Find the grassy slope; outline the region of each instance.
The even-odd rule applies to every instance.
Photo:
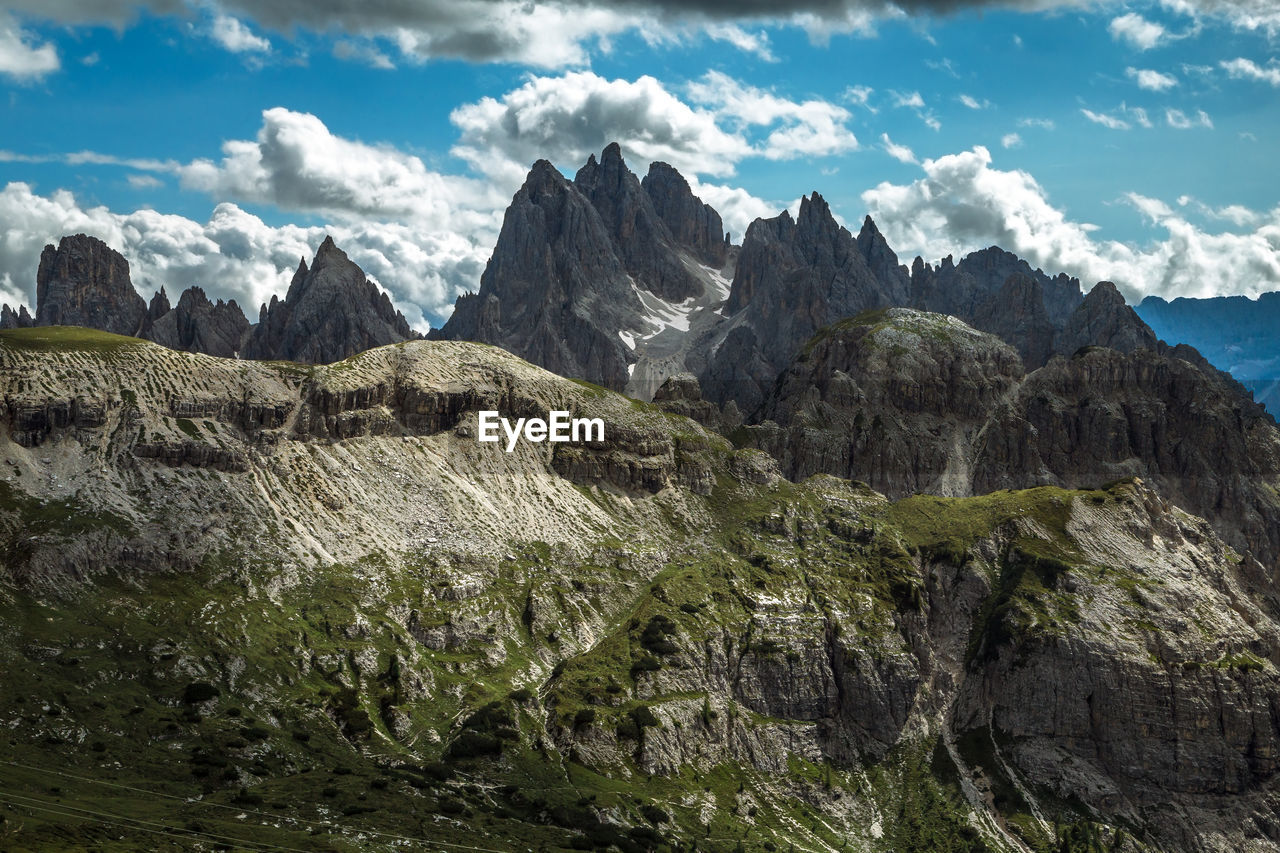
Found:
[[[188,575],[106,579],[68,600],[39,602],[17,593],[0,607],[5,689],[0,699],[0,719],[10,724],[5,759],[25,766],[0,765],[9,849],[125,849],[173,842],[177,850],[190,843],[143,830],[192,831],[304,849],[376,849],[392,838],[353,835],[361,829],[496,849],[553,849],[577,843],[653,846],[655,837],[708,849],[733,849],[742,838],[754,850],[796,839],[838,847],[841,839],[812,805],[767,798],[751,816],[731,807],[741,790],[769,790],[770,780],[733,766],[663,778],[604,776],[562,756],[544,739],[539,690],[553,718],[569,727],[582,709],[593,709],[590,725],[628,728],[651,702],[631,698],[645,659],[664,667],[663,638],[693,644],[718,631],[749,630],[739,592],[802,587],[826,607],[846,609],[868,596],[874,603],[856,627],[866,643],[891,635],[893,613],[920,607],[920,579],[911,555],[925,549],[936,559],[961,559],[968,546],[1011,518],[1030,517],[1059,534],[1070,494],[1049,489],[957,500],[914,498],[888,506],[826,477],[803,486],[781,483],[770,495],[723,486],[708,500],[722,522],[714,540],[689,549],[625,607],[601,643],[562,662],[551,681],[529,680],[528,662],[549,643],[533,635],[504,636],[505,659],[491,665],[482,640],[435,652],[416,642],[390,613],[417,612],[416,626],[446,625],[451,607],[416,580],[424,568],[403,571],[381,563],[332,567],[273,599],[259,588],[277,569],[230,559]],[[840,788],[890,814],[890,835],[907,849],[986,849],[968,824],[958,791],[925,745],[893,754],[865,776],[849,776],[848,769],[794,764],[795,779],[816,791]],[[495,570],[486,607],[518,617],[539,564],[556,558],[549,548],[534,548]],[[1044,607],[1045,590],[1021,575],[1001,585],[982,618],[995,621],[1020,607]],[[1054,538],[1018,540],[1027,553],[1063,559],[1070,547]],[[622,571],[604,547],[596,564],[579,567],[585,584]],[[120,783],[184,798],[167,800],[72,777]],[[128,815],[128,830],[67,816]],[[410,672],[431,678],[429,701],[415,701]],[[704,796],[713,796],[717,812],[707,829],[696,819]],[[633,831],[594,824],[601,808]],[[767,637],[755,638],[754,654],[777,654]],[[397,737],[387,725],[397,711],[406,717]],[[9,496],[11,512],[36,512]],[[1000,629],[1002,642],[1019,623],[1013,618]],[[423,734],[445,732],[445,741],[434,745]],[[657,618],[671,630],[648,631]],[[606,705],[611,690],[625,700]],[[383,579],[372,595],[370,577]]]

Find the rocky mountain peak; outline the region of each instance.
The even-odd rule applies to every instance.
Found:
[[[27,328],[35,324],[25,305],[21,305],[15,312],[7,303],[0,307],[0,330],[8,329]]]
[[[321,244],[309,269],[305,262],[300,263],[283,302],[274,298],[260,310],[260,321],[248,336],[242,355],[247,358],[322,363],[338,361],[363,350],[418,337],[387,297],[328,235]],[[201,291],[191,295],[192,305],[205,313],[208,300]],[[222,330],[228,337],[235,330],[229,325]],[[223,313],[230,315],[231,306],[222,306]],[[217,311],[218,306],[210,306],[207,311]]]
[[[497,244],[481,278],[479,293],[460,297],[449,320],[431,336],[443,340],[471,340],[494,344],[562,375],[580,377],[613,388],[623,388],[628,378],[628,352],[617,331],[636,328],[634,317],[643,312],[630,273],[615,244],[614,233],[635,227],[638,199],[648,200],[620,160],[607,166],[591,157],[572,184],[548,161],[537,160],[506,211]]]
[[[676,243],[693,251],[700,262],[718,269],[724,265],[727,255],[727,244],[720,215],[710,206],[694,195],[687,181],[675,168],[664,162],[654,161],[641,184],[659,217],[667,227]]]
[[[702,292],[702,283],[686,268],[679,255],[679,245],[638,178],[627,166],[617,143],[611,143],[602,153],[598,164],[590,160],[577,173],[572,184],[592,203],[610,235],[612,247],[638,285],[668,301],[681,302]]]
[[[152,323],[171,310],[171,305],[164,286],[162,285],[160,289],[154,293],[152,298],[148,306],[148,322]]]
[[[200,286],[192,286],[182,293],[176,307],[160,316],[152,325],[148,337],[152,340],[172,349],[206,354],[225,358],[236,357],[251,326],[236,301],[225,302],[220,299],[214,305]]]
[[[37,294],[36,325],[78,325],[125,335],[139,336],[145,331],[148,317],[147,303],[134,289],[130,279],[128,263],[122,255],[97,238],[84,234],[62,237],[57,247],[48,244],[42,253],[37,275]]]
[[[1158,337],[1126,302],[1123,296],[1111,281],[1098,282],[1072,314],[1062,331],[1055,349],[1066,356],[1085,346],[1102,346],[1128,353],[1141,349],[1154,350],[1158,348]]]

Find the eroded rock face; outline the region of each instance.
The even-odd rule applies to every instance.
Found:
[[[1280,478],[1280,429],[1238,384],[1203,361],[1190,347],[1142,346],[1130,352],[1090,346],[1023,376],[1021,362],[1005,343],[944,316],[894,309],[838,324],[816,337],[782,377],[745,432],[750,444],[776,455],[788,477],[799,478],[818,472],[863,480],[892,497],[919,492],[947,495],[983,494],[1000,489],[1039,486],[1090,487],[1125,477],[1141,476],[1179,505],[1210,520],[1233,547],[1251,551],[1268,566],[1280,559],[1280,511],[1269,486]],[[1111,339],[1134,342],[1134,335],[1117,335]],[[1094,289],[1106,299],[1109,288]]]
[[[883,282],[870,268],[857,240],[835,220],[826,201],[817,193],[802,198],[799,214],[794,221],[787,211],[772,219],[759,219],[751,224],[744,239],[725,313],[735,316],[736,329],[748,327],[751,339],[741,335],[733,346],[722,345],[710,356],[708,367],[699,377],[708,398],[720,403],[733,398],[742,410],[751,411],[763,400],[767,385],[787,364],[800,346],[823,326],[869,309],[906,304],[908,295],[901,276]],[[763,363],[770,375],[753,388],[744,381],[756,373],[755,363]],[[885,268],[887,259],[878,248],[873,254],[877,264]],[[873,239],[866,240],[869,250],[879,246]]]
[[[146,302],[134,289],[129,276],[129,266],[124,257],[99,239],[82,234],[62,238],[57,247],[48,244],[42,253],[37,278],[37,305],[35,325],[77,325],[124,335],[139,336],[145,331],[148,314]]]
[[[1183,359],[1142,349],[1129,353],[1095,347],[1068,359],[1054,359],[1046,367],[1029,375],[1006,406],[995,413],[986,429],[983,451],[973,460],[973,492],[1051,483],[1073,487],[1099,484],[1127,476],[1141,476],[1178,505],[1212,520],[1233,547],[1252,550],[1263,562],[1273,565],[1280,555],[1280,513],[1268,486],[1280,473],[1280,431],[1258,406],[1222,379]]]
[[[911,305],[928,311],[953,315],[973,324],[984,302],[1001,289],[1011,276],[1018,275],[1033,279],[1040,284],[1045,313],[1055,329],[1065,324],[1082,299],[1079,280],[1063,274],[1051,277],[1009,252],[994,246],[965,256],[957,265],[949,255],[935,268],[918,258],[913,263],[911,274]]]
[[[670,302],[681,302],[702,292],[702,284],[685,266],[677,252],[675,239],[663,218],[656,209],[652,198],[623,161],[619,144],[613,143],[604,149],[599,161],[592,155],[574,178],[574,185],[594,206],[610,236],[613,249],[627,270],[642,287]],[[668,195],[666,199],[675,205],[680,202]],[[694,202],[690,193],[688,203]]]
[[[1127,303],[1112,282],[1104,281],[1098,283],[1072,314],[1058,336],[1054,349],[1062,355],[1070,356],[1083,346],[1101,346],[1127,353],[1142,349],[1153,350],[1158,349],[1158,340],[1155,334]]]
[[[0,307],[0,329],[10,329],[27,328],[34,325],[34,320],[30,315],[25,305],[20,305],[17,311],[13,310],[7,303]]]
[[[780,379],[757,416],[762,425],[750,428],[754,444],[775,456],[787,477],[798,480],[819,472],[862,481],[894,498],[916,493],[969,494],[965,457],[991,412],[1022,379],[1022,365],[1015,351],[997,338],[972,329],[954,318],[894,307],[839,323],[817,336]]]
[[[671,165],[655,160],[642,182],[642,186],[652,202],[655,210],[678,244],[690,248],[701,262],[718,269],[725,265],[729,241],[720,216],[713,208],[693,195],[687,181]]]
[[[147,337],[155,342],[172,349],[197,352],[220,357],[234,357],[241,348],[241,344],[250,326],[242,311],[234,300],[228,303],[220,299],[215,304],[208,299],[202,288],[192,287],[184,291],[176,307],[169,309],[166,298],[163,303],[165,308],[152,325]],[[157,301],[153,298],[152,313],[157,309]],[[163,290],[157,297],[164,298]]]
[[[295,361],[309,363],[332,363],[371,348],[400,342],[417,337],[403,316],[392,305],[386,293],[379,290],[333,241],[327,236],[318,250],[311,268],[301,262],[283,301],[273,296],[269,305],[262,306],[258,323],[248,337],[241,355],[250,359]],[[229,306],[219,313],[215,307],[205,312],[194,294],[189,307],[197,313],[206,313],[214,324],[207,332],[208,339],[218,340],[233,332],[234,320]]]
[[[471,340],[494,344],[561,375],[579,377],[613,388],[622,388],[627,379],[628,351],[616,331],[634,327],[632,318],[643,310],[624,264],[614,251],[609,232],[593,204],[548,161],[538,161],[507,210],[495,250],[482,277],[478,294],[461,296],[449,321],[431,337],[449,340]]]

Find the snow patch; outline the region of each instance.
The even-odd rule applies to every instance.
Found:
[[[630,332],[619,329],[618,334],[623,343],[631,350],[634,351],[636,347],[635,342],[635,336]]]

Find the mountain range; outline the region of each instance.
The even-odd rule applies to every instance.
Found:
[[[423,341],[330,239],[250,325],[235,303],[211,303],[201,288],[143,301],[120,254],[82,234],[46,248],[37,276],[37,312],[4,307],[0,340],[0,674],[0,846],[17,850],[144,849],[164,832],[184,846],[331,849],[957,851],[1102,853],[1280,851],[1280,428],[1244,386],[1185,343],[1165,344],[1111,285],[1049,275],[995,247],[937,264],[902,264],[869,217],[854,236],[816,192],[732,242],[719,216],[662,162],[639,179],[611,145],[569,179],[541,160],[513,199],[477,293],[461,296],[449,321]],[[476,441],[480,410],[527,418],[558,409],[603,420],[605,439],[577,444],[520,443],[511,451]]]
[[[79,326],[151,340],[173,349],[217,356],[322,363],[337,361],[367,349],[418,337],[392,303],[328,237],[320,246],[310,268],[302,258],[283,301],[274,296],[260,310],[257,324],[250,324],[235,300],[211,302],[201,286],[187,288],[173,307],[163,287],[147,304],[130,281],[128,261],[98,238],[78,233],[44,248],[37,274],[37,304],[34,318],[24,305],[15,310],[6,304],[0,308],[0,329],[52,326]]]

